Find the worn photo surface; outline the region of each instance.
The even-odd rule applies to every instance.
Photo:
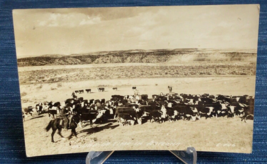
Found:
[[[184,150],[188,147],[194,147],[198,151],[252,153],[254,108],[259,17],[259,5],[217,5],[215,6],[173,6],[139,7],[81,8],[46,9],[21,9],[13,10],[14,27],[22,112],[26,151],[27,157],[46,155],[96,151],[119,150]]]

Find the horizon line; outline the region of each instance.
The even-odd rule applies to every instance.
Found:
[[[251,51],[255,51],[252,53],[257,53],[257,48],[255,49],[240,49],[230,48],[226,49],[214,48],[181,48],[167,49],[161,48],[159,49],[133,49],[117,50],[113,50],[107,51],[109,50],[103,51],[93,51],[80,53],[64,54],[45,54],[33,56],[19,57],[18,57],[16,53],[16,55],[17,59],[30,58],[41,57],[45,57],[51,55],[65,56],[78,55],[90,55],[90,53],[101,53],[108,52],[125,51],[132,51],[136,50],[143,51],[148,51],[165,50],[169,50],[188,49],[205,50],[222,50],[236,52]]]

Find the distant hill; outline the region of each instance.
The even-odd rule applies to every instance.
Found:
[[[70,65],[93,64],[118,63],[164,63],[175,62],[179,63],[188,62],[210,62],[237,61],[256,62],[256,53],[250,52],[237,52],[233,51],[211,50],[188,49],[175,49],[171,50],[167,49],[147,50],[138,50],[140,49],[132,50],[110,51],[95,52],[84,54],[60,55],[45,55],[36,57],[18,58],[18,66],[33,66],[56,65]]]

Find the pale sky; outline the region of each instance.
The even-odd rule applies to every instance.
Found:
[[[215,6],[180,6],[158,7],[145,7],[87,8],[51,9],[33,9],[13,10],[16,50],[18,58],[38,56],[48,54],[59,54],[64,55],[84,53],[99,51],[124,50],[133,49],[164,49],[187,48],[237,49],[257,49],[259,17],[259,5],[217,5]]]

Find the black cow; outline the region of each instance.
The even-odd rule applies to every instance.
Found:
[[[158,122],[160,123],[165,120],[162,118],[162,114],[164,113],[161,112],[159,104],[156,102],[154,103],[153,101],[148,104],[150,105],[141,105],[139,108],[144,112],[144,116],[143,117],[145,120],[149,120],[151,122],[155,122],[153,121]]]
[[[87,104],[84,103],[84,100],[80,100],[82,101],[76,101],[74,104],[75,106],[72,112],[75,114],[76,112],[79,116],[81,121],[80,122],[81,124],[80,125],[82,128],[82,122],[86,120],[90,120],[90,124],[94,123],[98,120],[102,118],[103,114],[100,112],[104,112],[99,108],[99,110],[97,110],[93,109],[93,110],[88,107]]]
[[[90,102],[87,100],[83,100],[83,101],[84,104],[88,104]]]
[[[117,90],[117,87],[113,87],[113,90]]]
[[[210,104],[210,105],[214,103],[213,99],[209,98],[200,98],[203,103],[206,104]]]
[[[148,95],[146,94],[142,94],[141,97],[142,100],[147,101],[148,99]]]
[[[124,96],[118,95],[112,95],[110,100],[115,101],[122,101],[124,98]]]
[[[146,100],[142,99],[137,101],[139,102],[138,103],[141,105],[148,105],[148,102]]]
[[[199,116],[197,109],[196,111],[196,106],[194,105],[178,104],[176,104],[173,108],[173,110],[176,110],[181,118],[185,120],[185,119],[188,120],[193,119],[191,120],[196,121]]]
[[[87,93],[91,93],[91,89],[85,89]]]
[[[50,108],[55,107],[60,108],[60,104],[61,106],[60,102],[55,102],[49,101],[51,102],[48,102],[49,109],[52,109]]]
[[[103,105],[105,104],[105,99],[101,99],[100,103]]]
[[[83,102],[84,98],[83,100],[83,97],[79,97],[78,100],[78,102]]]
[[[100,92],[104,92],[105,88],[98,88],[99,93]]]
[[[87,110],[83,110],[81,114],[80,115],[80,119],[81,127],[83,127],[83,122],[86,121],[90,121],[90,125],[94,124],[93,123],[93,120],[96,119],[97,115],[98,115],[98,111],[96,110],[92,110],[84,108]]]
[[[132,87],[132,89],[136,89],[138,87]]]
[[[202,102],[200,100],[196,106],[197,109],[200,117],[205,117],[206,119],[211,117],[212,115],[212,114],[214,107],[212,106],[207,106]]]
[[[119,124],[123,126],[129,123],[129,124],[134,125],[134,123],[136,119],[136,111],[131,107],[117,107],[115,113],[115,115]]]
[[[90,99],[89,102],[89,104],[93,104],[94,100],[95,99]]]
[[[179,114],[177,110],[175,110],[172,108],[170,108],[166,107],[167,111],[167,119],[170,121],[176,121],[182,119],[182,118]]]
[[[72,98],[65,100],[65,105],[69,104],[73,104],[74,103],[74,99]]]
[[[137,121],[138,124],[142,124],[142,116],[144,115],[144,111],[135,104],[128,104],[128,106],[126,107],[117,107],[115,113],[115,115],[117,119],[121,126],[122,125],[128,124],[133,125]]]
[[[244,110],[244,111],[241,117],[240,117],[242,122],[243,120],[246,124],[246,120],[248,119],[253,120],[254,119],[254,115],[255,114],[251,113],[251,111],[249,107],[245,107]]]
[[[79,90],[80,95],[82,93],[84,93],[84,90]]]

